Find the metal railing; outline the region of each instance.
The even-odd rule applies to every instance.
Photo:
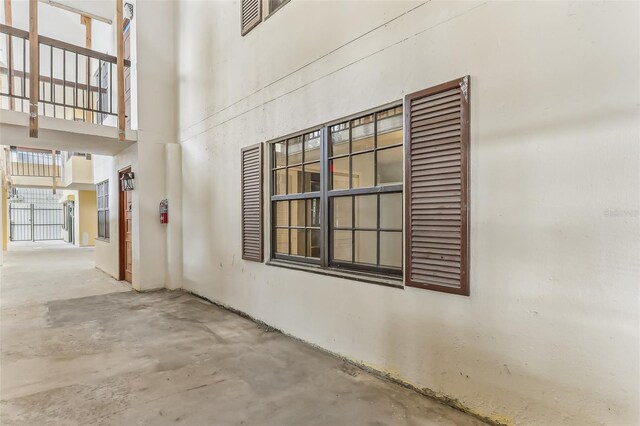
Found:
[[[118,115],[118,107],[116,85],[117,57],[43,36],[39,36],[39,97],[38,114],[40,115],[99,124],[110,124],[105,122],[107,117]],[[30,78],[29,61],[29,32],[5,25],[0,24],[0,43],[7,47],[7,66],[0,66],[0,97],[2,108],[25,112],[29,112],[29,82]],[[124,66],[129,67],[131,62],[125,59]],[[114,119],[112,125],[117,125]]]
[[[7,159],[7,172],[9,176],[49,177],[61,177],[62,163],[62,157],[60,153],[54,154],[50,151],[39,150],[11,147],[9,155]]]

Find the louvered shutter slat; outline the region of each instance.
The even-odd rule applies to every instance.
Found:
[[[248,260],[262,262],[263,258],[263,243],[262,239],[263,233],[262,199],[262,145],[260,144],[246,148],[242,150],[241,169],[242,183],[241,194],[242,204],[241,208],[242,212],[242,258]]]
[[[405,181],[406,199],[406,224],[408,229],[405,233],[405,277],[406,285],[464,295],[469,295],[468,268],[468,165],[469,123],[468,76],[433,88],[407,95],[405,99],[406,165]]]
[[[241,34],[244,35],[256,26],[262,19],[261,0],[241,0]]]

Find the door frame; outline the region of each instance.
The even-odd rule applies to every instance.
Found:
[[[119,203],[118,204],[118,216],[119,238],[118,246],[119,254],[119,266],[118,279],[122,281],[125,279],[126,262],[125,220],[124,210],[125,206],[125,191],[122,190],[121,179],[123,174],[131,172],[131,165],[118,171],[118,178],[117,182]]]

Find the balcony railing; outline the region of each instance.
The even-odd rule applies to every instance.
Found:
[[[9,176],[46,177],[61,177],[62,163],[62,156],[58,151],[55,155],[50,151],[11,147],[9,154],[6,158],[6,169]]]
[[[106,119],[118,116],[117,75],[117,57],[43,36],[39,36],[39,80],[38,115],[116,126],[118,121]],[[0,66],[0,102],[2,108],[24,112],[29,112],[30,87],[29,50],[29,32],[5,25],[0,25],[0,42],[7,46],[7,57],[6,66]],[[125,59],[124,66],[129,67],[131,62]]]

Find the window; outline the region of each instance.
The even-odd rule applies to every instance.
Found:
[[[274,252],[276,257],[289,258],[315,263],[320,263],[320,224],[321,154],[321,134],[320,129],[309,133],[278,142],[272,145],[272,152],[273,195],[272,199]]]
[[[272,155],[272,254],[273,258],[313,263],[328,267],[396,275],[402,275],[402,217],[403,159],[402,107],[398,106],[361,116],[270,144]]]
[[[272,202],[272,258],[316,264],[320,267],[398,276],[403,275],[407,286],[469,296],[469,222],[468,217],[470,116],[469,81],[466,77],[406,95],[403,106],[387,108],[335,122],[308,132],[271,143]]]
[[[269,8],[269,14],[272,14],[282,6],[290,1],[291,0],[268,0]]]
[[[98,183],[96,188],[97,202],[98,228],[98,238],[108,240],[110,237],[109,214],[109,195],[108,180]]]

